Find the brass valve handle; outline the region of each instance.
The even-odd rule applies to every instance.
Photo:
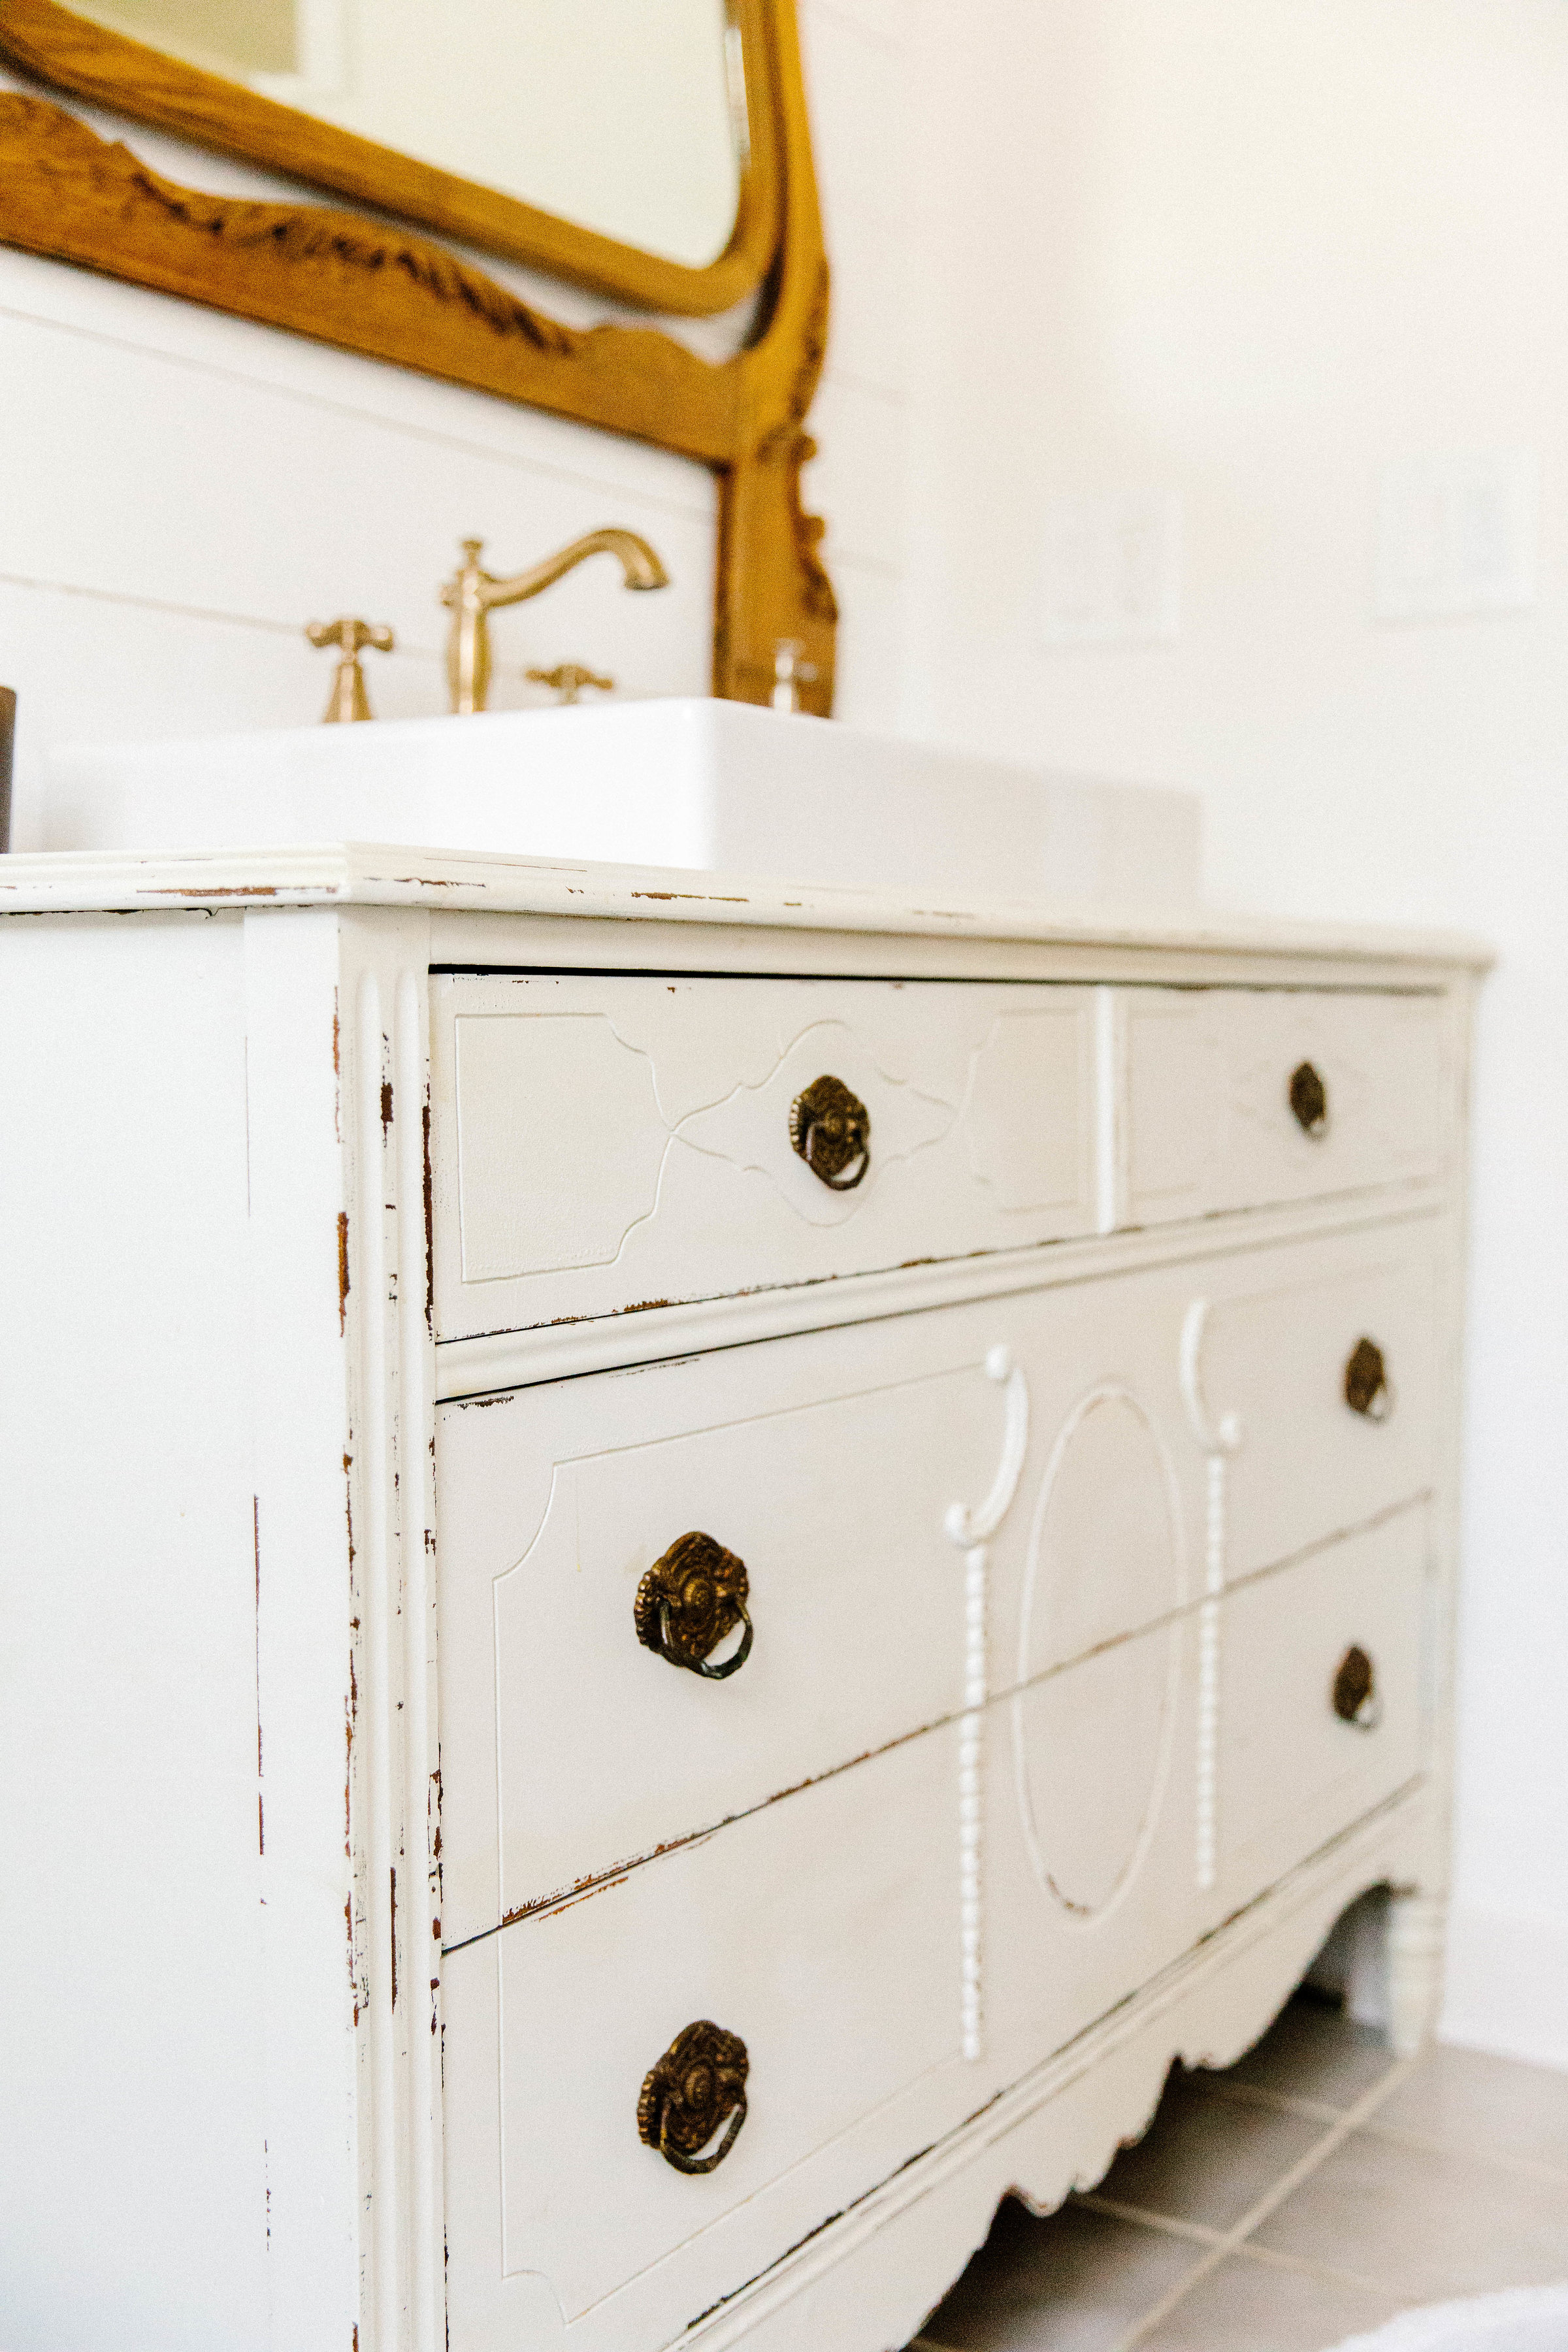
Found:
[[[1344,1365],[1343,1397],[1350,1409],[1376,1424],[1387,1421],[1394,1408],[1394,1395],[1382,1349],[1370,1338],[1361,1338]]]
[[[678,1538],[641,1578],[634,1601],[634,1622],[638,1641],[671,1664],[710,1679],[726,1679],[742,1667],[752,1647],[753,1629],[746,1608],[750,1580],[743,1562],[704,1532],[693,1530]],[[738,1624],[743,1628],[742,1640],[731,1655],[714,1664],[710,1655]]]
[[[598,673],[577,662],[568,661],[549,668],[531,667],[524,673],[529,681],[548,687],[555,692],[560,707],[577,704],[584,686],[607,693],[614,691],[616,680],[609,674]]]
[[[1376,1690],[1374,1664],[1365,1650],[1354,1645],[1346,1652],[1336,1673],[1331,1694],[1334,1713],[1343,1721],[1363,1731],[1375,1730],[1382,1718],[1382,1701]]]
[[[1314,1140],[1321,1139],[1327,1132],[1329,1117],[1327,1087],[1321,1076],[1310,1061],[1304,1061],[1291,1073],[1288,1088],[1289,1107],[1303,1132]]]
[[[790,1136],[792,1147],[824,1184],[836,1191],[853,1190],[862,1181],[869,1167],[870,1117],[864,1104],[837,1077],[824,1074],[805,1089],[790,1108]]]
[[[644,2079],[637,2103],[637,2131],[643,2145],[656,2148],[672,2168],[689,2176],[711,2172],[730,2152],[747,2116],[745,2085],[750,2059],[742,2039],[703,2019],[685,2027]],[[729,2119],[719,2146],[704,2156],[701,2152]]]
[[[334,647],[339,656],[322,723],[368,721],[373,718],[359,657],[366,648],[385,652],[395,650],[395,634],[388,625],[372,625],[356,616],[342,615],[329,623],[311,622],[304,632],[310,643],[318,649]]]

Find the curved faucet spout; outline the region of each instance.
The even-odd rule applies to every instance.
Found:
[[[644,592],[668,586],[669,578],[656,551],[637,533],[616,526],[593,531],[522,572],[500,578],[481,569],[482,541],[474,538],[461,542],[464,561],[456,574],[440,590],[440,602],[454,614],[447,646],[447,672],[453,713],[463,715],[485,709],[491,668],[488,614],[494,609],[532,599],[596,552],[612,553],[621,562],[625,587]]]

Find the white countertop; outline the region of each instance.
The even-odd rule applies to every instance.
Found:
[[[1305,922],[1208,909],[1012,903],[912,904],[900,893],[731,877],[705,872],[335,841],[295,847],[150,855],[90,851],[16,854],[0,858],[0,913],[26,914],[162,909],[217,910],[241,904],[422,906],[439,910],[1029,942],[1238,951],[1296,959],[1359,957],[1484,969],[1493,961],[1490,948],[1472,936],[1424,929]]]

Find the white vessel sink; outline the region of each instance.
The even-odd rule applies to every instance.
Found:
[[[817,719],[711,699],[668,699],[479,717],[327,726],[200,740],[61,749],[52,756],[46,803],[28,828],[37,848],[152,853],[357,842],[664,866],[844,886],[933,892],[953,900],[1053,898],[1191,904],[1199,893],[1199,826],[1196,797],[1183,792],[1062,776],[939,751]]]

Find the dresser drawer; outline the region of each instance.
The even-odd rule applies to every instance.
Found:
[[[437,1418],[437,1475],[441,1500],[444,1905],[448,1938],[473,1933],[571,1885],[732,1816],[954,1711],[964,1701],[964,1570],[943,1520],[954,1500],[987,1491],[1004,1443],[1005,1404],[983,1367],[997,1316],[965,1308],[764,1343],[629,1372],[598,1375],[443,1407]],[[742,1664],[721,1680],[670,1662],[668,1650],[722,1666],[748,1636],[732,1611],[740,1598],[755,1637]],[[676,1551],[662,1608],[647,1587],[638,1637],[638,1591],[679,1538],[710,1539]],[[730,1603],[720,1622],[705,1615],[704,1582],[730,1579]],[[744,1569],[743,1596],[718,1553]]]
[[[955,1870],[956,1737],[951,1728],[910,1743],[682,1853],[647,1864],[603,1893],[510,1927],[447,1958],[445,2046],[447,2270],[453,2352],[526,2340],[525,2315],[559,2309],[574,2341],[598,2342],[597,2319],[616,2344],[663,2343],[912,2154],[922,2139],[888,2109],[898,2095],[947,2072],[954,2085],[921,2109],[927,2137],[963,2114],[959,1948]],[[639,2094],[647,2074],[686,2027],[704,2021],[744,2044],[746,2116],[727,2155],[707,2174],[681,2173],[639,2137]],[[657,2138],[658,2085],[643,2116]]]
[[[434,1271],[437,1336],[449,1339],[616,1313],[1082,1234],[1095,1227],[1092,991],[1046,986],[703,978],[445,975],[432,984]]]
[[[1224,1462],[1224,1543],[1226,1575],[1232,1579],[1289,1557],[1427,1491],[1435,1476],[1437,1282],[1447,1228],[1429,1219],[1215,1264],[1196,1275],[1184,1328],[1184,1370],[1194,1420],[1220,1443]]]
[[[1124,1072],[1124,1128],[1121,1148],[1121,1222],[1134,1226],[1441,1177],[1446,1171],[1455,1108],[1446,1000],[1435,994],[1139,988],[1118,992],[1117,1032]]]
[[[1270,1883],[1413,1778],[1422,1762],[1422,1692],[1428,1544],[1427,1512],[1417,1507],[1389,1522],[1234,1591],[1222,1604],[1216,1844],[1224,1906]],[[1344,1720],[1336,1710],[1336,1685],[1353,1652],[1371,1663],[1373,1687],[1360,1721]],[[1355,1696],[1353,1664],[1338,1697],[1345,1705]]]

